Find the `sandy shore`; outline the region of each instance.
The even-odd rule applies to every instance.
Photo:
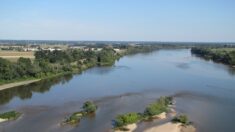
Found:
[[[167,123],[153,127],[149,128],[143,131],[146,132],[196,132],[196,130],[192,125],[186,126],[182,126],[182,124],[180,123],[173,123],[169,122]],[[135,132],[133,131],[138,130],[137,126],[138,128],[137,124],[131,124],[124,127],[125,128],[130,130],[127,131],[115,130],[115,132]]]
[[[143,132],[181,132],[181,124],[179,123],[174,124],[169,122],[168,123],[154,127],[148,129]]]
[[[36,79],[34,80],[30,80],[18,82],[12,83],[1,85],[0,86],[0,90],[2,90],[14,87],[19,86],[20,86],[28,84],[42,80],[40,79]]]
[[[166,123],[162,125],[150,128],[144,131],[145,132],[196,132],[196,129],[192,126],[182,126],[181,123],[173,123],[170,122]]]
[[[124,128],[128,129],[128,131],[124,131],[127,132],[132,132],[137,128],[137,124],[131,124],[124,127]],[[124,132],[120,130],[115,130],[115,132]]]
[[[196,128],[193,126],[192,125],[184,126],[180,123],[176,123],[168,122],[167,123],[160,125],[154,126],[150,128],[145,129],[144,132],[196,132]],[[125,128],[130,130],[128,131],[126,132],[134,132],[136,129],[138,132],[138,126],[136,122],[135,124],[131,124],[124,127]],[[167,118],[167,114],[168,113],[164,112],[160,114],[152,117],[155,119],[161,119],[159,120],[165,119]],[[171,111],[173,115],[170,116],[174,116],[176,112],[175,111],[174,109],[171,109]],[[115,129],[115,132],[125,132],[123,131],[118,130],[116,131]]]
[[[192,126],[182,126],[181,123],[175,123],[167,122],[169,123],[165,123],[165,124],[150,128],[144,131],[145,132],[194,132],[197,130]]]
[[[167,118],[166,114],[167,116],[166,112],[164,112],[158,115],[153,116],[152,118],[157,119],[166,119]]]
[[[3,122],[7,121],[7,119],[4,119],[0,118],[0,123]]]

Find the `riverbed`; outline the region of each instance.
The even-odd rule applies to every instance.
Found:
[[[113,67],[95,67],[87,70],[80,74],[72,75],[68,75],[51,79],[44,80],[27,85],[0,91],[0,112],[15,110],[22,112],[23,116],[19,119],[15,121],[2,123],[0,125],[0,131],[19,132],[32,131],[36,132],[47,131],[55,131],[62,132],[66,131],[103,132],[109,131],[112,127],[112,120],[118,114],[122,114],[128,112],[143,112],[145,107],[151,102],[162,96],[174,96],[176,103],[176,111],[183,113],[188,115],[190,120],[194,123],[199,132],[206,132],[211,131],[215,132],[228,131],[235,131],[234,123],[235,121],[235,115],[233,115],[235,108],[235,70],[222,64],[213,63],[191,55],[190,49],[170,49],[166,50],[160,50],[149,53],[126,56],[117,61]],[[80,110],[82,103],[87,100],[92,100],[99,106],[95,116],[83,119],[77,126],[72,126],[68,125],[62,126],[60,124],[64,118],[72,113]],[[146,127],[158,124],[162,122],[156,121],[157,122],[147,123]],[[143,131],[142,127],[139,131]]]

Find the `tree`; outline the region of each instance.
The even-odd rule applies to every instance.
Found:
[[[22,57],[18,59],[17,64],[17,72],[19,75],[24,77],[25,76],[35,77],[36,75],[35,70],[34,72],[34,67],[30,59],[28,58],[22,58]]]
[[[109,48],[104,48],[98,55],[97,60],[98,64],[102,66],[103,65],[112,65],[115,61],[117,58],[115,54],[115,51],[113,49]]]
[[[0,58],[0,74],[1,72],[0,76],[0,80],[11,80],[17,77],[17,75],[15,71],[15,68],[13,64],[7,60],[2,58]]]

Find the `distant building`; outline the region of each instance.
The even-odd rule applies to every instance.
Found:
[[[37,48],[23,48],[24,51],[35,51],[33,52],[38,51],[40,50]]]
[[[120,52],[121,50],[117,48],[114,48],[115,53],[116,52]]]
[[[79,49],[83,50],[87,47],[85,46],[70,46],[69,49]]]
[[[101,51],[103,49],[101,48],[91,48],[92,51]]]
[[[42,50],[53,52],[51,51],[61,51],[63,49],[58,48],[54,48],[48,47],[50,48],[42,48]]]

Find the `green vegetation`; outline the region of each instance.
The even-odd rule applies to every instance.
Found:
[[[124,126],[130,124],[135,123],[144,119],[146,119],[151,118],[151,117],[162,113],[163,112],[167,112],[169,107],[172,103],[173,99],[172,97],[160,97],[157,101],[148,105],[143,114],[141,113],[134,113],[134,112],[121,115],[119,115],[115,118],[114,123],[114,128],[117,129],[123,129]]]
[[[83,112],[76,112],[74,113],[63,122],[66,124],[75,124],[79,123],[83,116],[85,116]]]
[[[82,118],[88,115],[93,114],[96,112],[97,108],[97,107],[93,102],[89,101],[88,101],[84,103],[82,109],[84,110],[77,112],[74,113],[66,119],[63,123],[66,124],[73,124],[71,125],[79,123]]]
[[[108,66],[113,65],[115,61],[121,57],[122,56],[118,53],[114,53],[116,52],[111,48],[105,48],[100,52],[99,52],[97,60],[98,64],[98,65],[103,66]]]
[[[192,54],[194,54],[198,56],[209,60],[213,60],[213,61],[222,63],[228,65],[235,66],[235,48],[219,48],[203,47],[196,47],[191,49]]]
[[[127,46],[126,49],[126,54],[132,54],[141,53],[145,53],[152,52],[152,51],[160,49],[161,48],[157,45],[150,45],[142,46],[144,45],[140,45],[138,46]]]
[[[142,117],[142,115],[137,113],[136,113],[132,112],[134,113],[129,113],[121,115],[119,115],[115,118],[114,123],[115,123],[114,126],[117,127],[122,127],[126,125],[138,122]]]
[[[70,73],[78,73],[91,67],[98,66],[110,66],[114,64],[116,60],[117,60],[124,55],[137,53],[144,52],[150,52],[164,47],[169,48],[169,45],[164,46],[160,45],[107,45],[101,45],[101,46],[97,45],[92,47],[85,50],[79,49],[74,49],[49,51],[43,50],[35,52],[35,59],[33,60],[26,58],[19,58],[16,62],[12,62],[6,59],[0,58],[0,85],[3,84],[21,81],[27,80],[38,79],[42,79],[59,75]],[[96,47],[102,48],[102,50],[93,50],[98,48]],[[119,50],[115,50],[115,48],[118,49]]]
[[[88,101],[84,103],[82,109],[83,107],[83,112],[88,113],[94,113],[96,111],[97,107],[93,102],[89,101]]]
[[[172,104],[172,99],[173,101],[172,97],[160,97],[160,99],[155,102],[150,104],[151,105],[148,105],[144,112],[145,117],[149,117],[160,114],[160,113],[165,112],[168,110],[168,106]]]
[[[46,51],[39,51],[35,53],[35,60],[33,61],[27,58],[20,58],[15,62],[11,62],[5,59],[1,58],[0,59],[0,84],[3,84],[12,82],[25,80],[38,79],[47,78],[47,77],[56,75],[66,73],[80,72],[88,68],[98,65],[102,66],[105,65],[113,65],[116,59],[118,59],[121,55],[117,54],[112,48],[104,48],[104,49],[98,52],[90,50],[87,51],[79,50],[53,51],[54,52]]]
[[[20,117],[21,113],[14,111],[10,111],[5,113],[0,114],[0,118],[3,119],[11,120],[15,120]]]
[[[184,125],[190,125],[191,123],[190,121],[189,123],[188,117],[185,115],[180,115],[172,119],[172,122],[175,123],[182,123]]]

